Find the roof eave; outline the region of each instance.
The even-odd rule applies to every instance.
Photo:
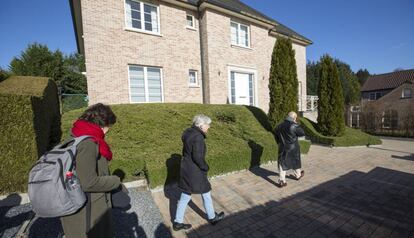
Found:
[[[199,6],[199,10],[200,12],[208,8],[224,13],[228,15],[237,17],[238,18],[252,22],[265,27],[268,29],[270,29],[274,27],[276,23],[271,23],[268,21],[262,21],[264,20],[258,18],[254,18],[250,15],[245,15],[223,7],[222,6],[218,6],[208,2],[201,2],[201,4]]]
[[[269,34],[278,37],[283,37],[288,38],[292,40],[292,42],[300,44],[304,46],[307,46],[313,44],[313,42],[311,40],[297,36],[298,35],[288,35],[278,31],[274,28],[269,30]]]
[[[69,1],[71,12],[73,26],[76,40],[77,48],[78,53],[84,55],[84,51],[83,32],[82,22],[81,5],[81,1],[79,0],[69,0]]]

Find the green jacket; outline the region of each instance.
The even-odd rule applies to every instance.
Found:
[[[86,205],[74,214],[60,218],[66,238],[99,237],[99,238],[108,237],[113,237],[112,207],[110,191],[119,187],[121,183],[119,177],[110,175],[108,165],[108,161],[103,157],[99,155],[97,144],[90,139],[86,139],[78,145],[76,159],[76,171],[83,191],[91,193],[91,213],[90,230],[87,232],[86,215]]]

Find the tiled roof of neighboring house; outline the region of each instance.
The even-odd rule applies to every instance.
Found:
[[[361,92],[387,89],[391,89],[399,87],[402,84],[407,81],[409,81],[414,82],[414,69],[409,69],[411,70],[406,70],[389,73],[377,75],[373,75],[369,77],[361,88]]]
[[[202,4],[200,3],[206,2],[226,9],[246,16],[252,17],[257,19],[271,24],[275,26],[273,30],[284,35],[305,41],[311,44],[312,42],[311,40],[303,36],[284,25],[254,9],[249,6],[238,0],[184,0],[191,4],[196,6]]]

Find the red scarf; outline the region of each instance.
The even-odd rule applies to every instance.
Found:
[[[102,129],[98,125],[82,120],[78,120],[73,124],[72,133],[75,137],[77,137],[87,135],[92,136],[92,138],[99,146],[99,153],[109,161],[112,159],[112,154],[111,150],[109,146],[104,139],[105,135]]]

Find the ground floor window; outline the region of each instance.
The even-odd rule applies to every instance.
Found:
[[[383,112],[382,123],[382,127],[386,129],[394,129],[398,127],[398,112],[395,110],[387,110]]]
[[[155,67],[139,66],[133,65],[129,65],[129,76],[130,98],[131,103],[159,102],[163,102],[162,72],[161,68]]]

